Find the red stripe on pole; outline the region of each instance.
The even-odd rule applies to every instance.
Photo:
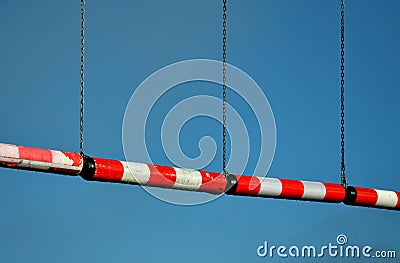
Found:
[[[176,180],[176,173],[175,169],[171,167],[155,165],[149,164],[148,166],[150,170],[150,178],[147,184],[147,185],[152,186],[169,187],[169,188],[173,186],[175,184]]]
[[[377,192],[373,189],[368,188],[354,187],[356,190],[356,199],[355,203],[356,205],[369,206],[375,206],[377,202],[378,198],[378,196]]]
[[[2,166],[10,168],[14,168],[18,167],[18,163],[4,162],[0,162],[0,166]]]
[[[279,197],[289,199],[301,199],[304,193],[304,186],[302,182],[298,180],[280,179],[279,180],[281,181],[282,185],[282,189],[281,193]]]
[[[104,181],[119,181],[122,179],[124,172],[124,168],[121,162],[116,160],[112,160],[97,158],[93,158],[95,162],[96,167],[94,175],[93,174],[93,179]]]
[[[52,161],[52,155],[51,150],[34,148],[22,146],[18,146],[19,153],[19,157],[22,159],[34,161],[44,162],[51,163]]]
[[[237,179],[237,186],[234,194],[238,194],[248,196],[255,196],[259,193],[261,186],[260,180],[256,177],[248,176],[240,176],[236,175]]]
[[[324,199],[322,200],[329,202],[342,202],[345,198],[346,193],[345,189],[342,185],[338,184],[328,183],[323,183],[326,189],[326,193]]]
[[[63,152],[62,153],[71,160],[73,161],[73,166],[78,166],[82,165],[83,160],[81,155],[79,153]]]
[[[199,189],[199,191],[203,191],[215,194],[220,194],[224,192],[226,188],[226,180],[224,176],[222,174],[210,172],[200,171],[200,173],[202,177],[202,184]]]
[[[396,192],[398,199],[396,207],[396,209],[400,209],[400,192]]]

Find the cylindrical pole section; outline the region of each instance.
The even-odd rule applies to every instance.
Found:
[[[44,172],[68,175],[79,175],[83,167],[83,161],[81,155],[77,153],[59,151],[35,148],[0,143],[0,166],[11,168],[27,170]]]
[[[238,175],[232,175],[224,176],[223,174],[196,170],[156,165],[88,157],[75,153],[42,149],[5,144],[0,143],[0,166],[10,168],[69,175],[79,175],[86,180],[95,181],[121,183],[202,192],[213,194],[219,194],[226,193],[230,195],[248,196],[313,201],[331,203],[338,203],[343,202],[348,205],[363,206],[396,210],[400,210],[400,192],[348,186],[347,190],[340,184],[283,179]]]
[[[188,169],[148,164],[96,158],[92,158],[91,160],[85,159],[85,162],[92,162],[92,165],[86,165],[89,166],[95,166],[95,170],[91,172],[82,171],[82,177],[87,180],[112,182],[130,184],[137,184],[147,186],[193,191],[205,192],[213,194],[219,194],[224,193],[226,186],[226,182],[225,177],[221,174],[209,172],[199,171]]]
[[[236,189],[232,195],[238,195],[268,197],[284,199],[301,200],[338,203],[342,202],[345,197],[345,190],[342,185],[338,184],[319,182],[314,182],[298,180],[281,179],[265,177],[264,178],[251,176],[238,176],[238,181]]]
[[[355,206],[373,207],[389,209],[400,210],[400,192],[381,190],[370,188],[366,188],[349,186],[346,190],[346,197],[344,201],[345,204]]]

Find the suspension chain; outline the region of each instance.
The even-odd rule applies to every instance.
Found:
[[[344,82],[344,31],[345,30],[344,25],[344,0],[341,0],[341,184],[346,188],[347,188],[347,184],[345,168],[345,133],[344,135],[345,129],[345,125],[344,127],[345,121],[345,117],[344,108],[345,110],[344,101],[345,97],[344,96],[345,89]]]
[[[227,10],[226,5],[227,0],[223,0],[223,172],[226,177],[228,173],[226,169],[226,94],[227,92],[226,81],[226,38],[227,33],[226,26],[226,8]]]
[[[85,15],[85,1],[81,0],[81,30],[80,41],[81,39],[80,54],[81,58],[80,63],[80,154],[84,156],[84,37]]]

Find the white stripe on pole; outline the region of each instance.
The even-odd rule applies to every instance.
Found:
[[[131,183],[137,183],[141,185],[146,185],[148,182],[150,178],[150,170],[147,164],[138,163],[121,161],[123,165],[124,169],[124,173],[122,178],[121,181]]]
[[[5,144],[1,144],[0,151],[0,158],[5,159],[4,157],[15,158],[19,158],[19,150],[17,146],[13,145]]]
[[[323,200],[326,194],[326,188],[324,184],[319,182],[313,182],[305,181],[301,181],[303,184],[304,188],[304,192],[302,198],[302,199],[309,200]]]
[[[193,190],[198,190],[200,187],[202,183],[202,177],[200,172],[195,170],[179,168],[174,168],[174,169],[176,173],[176,180],[174,186],[172,187],[178,189]]]
[[[261,186],[258,195],[262,196],[271,197],[279,197],[282,191],[282,184],[280,180],[275,178],[258,178],[261,182]]]
[[[398,197],[396,193],[392,191],[373,189],[377,192],[378,198],[378,199],[375,205],[377,206],[386,207],[390,207],[392,208],[396,207],[398,201]]]

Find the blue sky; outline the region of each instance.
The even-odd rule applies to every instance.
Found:
[[[141,187],[92,182],[55,175],[0,169],[0,260],[6,262],[188,262],[279,262],[278,258],[258,258],[255,249],[265,241],[277,245],[333,243],[339,233],[346,234],[351,244],[368,244],[377,249],[400,249],[399,212],[326,204],[226,196],[204,205],[185,207],[165,203],[148,194]],[[255,79],[267,97],[274,113],[277,130],[277,144],[275,157],[267,176],[320,181],[339,182],[340,155],[339,126],[339,63],[340,1],[235,1],[228,2],[228,62],[242,69]],[[99,1],[87,2],[86,51],[86,122],[85,143],[86,153],[92,156],[123,160],[122,122],[126,106],[136,87],[153,72],[174,62],[197,58],[221,59],[221,1]],[[0,142],[70,151],[79,151],[79,53],[80,7],[78,1],[15,1],[3,0],[0,4],[0,74],[2,119],[0,133]],[[346,149],[348,179],[351,185],[399,190],[400,126],[398,102],[400,77],[399,1],[353,0],[346,3]],[[202,136],[194,124],[187,126],[183,132],[193,133],[193,137],[183,137],[182,147],[188,155],[196,156],[198,139]],[[154,141],[150,146],[154,163],[171,165]],[[206,132],[212,133],[220,149],[220,129],[216,122],[210,122]],[[220,168],[220,156],[206,168],[217,172]],[[258,154],[256,149],[250,156],[249,172]],[[187,94],[199,92],[194,85],[188,85]],[[155,129],[145,136],[160,138]],[[183,94],[171,93],[168,98],[178,99]],[[210,88],[209,94],[221,94]],[[251,120],[249,130],[255,129]]]

